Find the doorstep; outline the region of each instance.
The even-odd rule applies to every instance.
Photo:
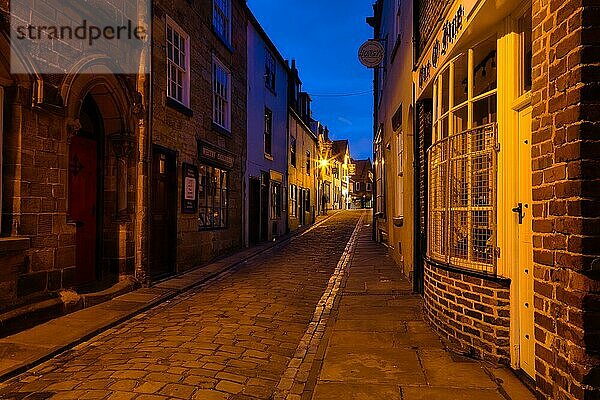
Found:
[[[306,226],[282,237],[278,241],[265,243],[238,252],[209,264],[197,268],[178,276],[157,283],[150,287],[145,287],[122,294],[109,300],[57,318],[45,323],[7,337],[0,339],[0,383],[31,368],[133,317],[195,287],[208,282],[224,273],[269,250],[286,244],[296,236],[315,228],[338,213],[336,212],[318,219],[315,224]]]

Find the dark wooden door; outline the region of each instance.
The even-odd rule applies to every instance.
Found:
[[[97,142],[91,139],[75,135],[72,139],[69,151],[69,213],[71,220],[77,225],[76,236],[76,277],[78,285],[87,285],[96,281],[97,246],[97,238],[98,160]]]
[[[176,239],[177,185],[176,162],[174,154],[161,149],[155,149],[153,154],[152,197],[150,220],[151,220],[150,257],[149,263],[151,277],[156,278],[173,273],[175,269]]]
[[[260,215],[261,211],[260,206],[261,188],[261,184],[260,179],[251,178],[249,182],[249,240],[251,244],[257,244],[260,240]]]

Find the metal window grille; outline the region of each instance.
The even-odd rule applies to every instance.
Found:
[[[429,227],[428,254],[431,259],[448,264],[455,267],[492,275],[496,274],[497,261],[496,254],[497,156],[497,124],[488,124],[448,137],[437,142],[429,150],[429,200],[428,219]]]

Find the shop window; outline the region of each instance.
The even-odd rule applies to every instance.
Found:
[[[271,186],[271,218],[275,220],[281,218],[282,208],[281,209],[282,202],[281,183],[273,182]]]
[[[229,130],[231,123],[231,103],[230,99],[231,95],[231,75],[228,69],[219,61],[215,58],[213,61],[213,122],[224,129]]]
[[[296,138],[292,136],[291,138],[290,136],[290,164],[294,167],[296,167],[297,163],[297,155],[296,142]]]
[[[496,37],[494,36],[473,48],[472,52],[473,62],[472,71],[473,69],[473,81],[472,85],[473,89],[473,98],[491,91],[497,88],[496,48]]]
[[[495,244],[497,139],[497,85],[496,62],[496,39],[493,37],[451,60],[441,71],[434,83],[434,142],[429,151],[429,165],[428,252],[430,258],[456,267],[488,274],[496,274]],[[468,82],[471,75],[474,82]],[[450,88],[448,94],[444,87]]]
[[[273,115],[271,110],[265,107],[264,122],[264,152],[266,156],[272,156],[272,145],[273,123]]]
[[[228,227],[228,204],[229,194],[228,181],[229,175],[227,171],[215,167],[204,165],[200,165],[199,170],[199,229],[206,230],[224,228]]]
[[[453,63],[453,101],[452,103],[454,107],[458,106],[466,102],[468,97],[468,59],[467,55],[462,54],[457,57]]]
[[[190,78],[189,73],[189,35],[167,16],[166,40],[167,62],[167,96],[172,99],[186,106],[189,106]]]
[[[296,185],[290,185],[290,209],[289,211],[291,216],[295,217],[297,215],[298,203],[298,189]]]

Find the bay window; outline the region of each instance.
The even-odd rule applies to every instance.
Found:
[[[455,267],[487,274],[496,274],[496,265],[497,125],[496,37],[494,36],[450,61],[440,72],[434,82],[433,144],[429,150],[429,164],[428,255],[432,260],[445,263]]]

